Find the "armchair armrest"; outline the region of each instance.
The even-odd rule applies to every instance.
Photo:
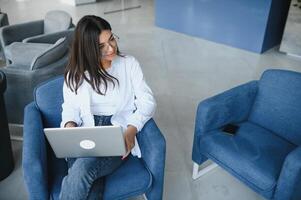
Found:
[[[36,36],[34,35],[39,35],[43,33],[43,24],[44,24],[43,20],[37,20],[39,21],[35,21],[19,24],[11,25],[2,27],[0,30],[0,38],[2,46],[4,47],[12,43],[13,42],[22,42],[23,39],[29,37]]]
[[[66,37],[69,41],[71,37],[72,38],[74,30],[75,29],[68,29],[70,30],[56,32],[54,33],[45,34],[29,37],[23,40],[23,42],[30,43],[46,43],[53,44],[59,39],[65,37]]]
[[[296,148],[296,149],[289,153],[284,162],[278,181],[277,186],[274,197],[275,200],[294,200],[301,199],[301,146],[300,146]]]
[[[23,142],[23,160],[22,162],[24,179],[26,184],[30,200],[39,199],[45,199],[45,200],[49,198],[48,190],[47,175],[47,155],[46,144],[42,125],[42,121],[40,113],[33,102],[25,107],[24,129],[23,134],[24,139]]]
[[[150,119],[144,126],[140,133],[137,134],[137,139],[141,148],[142,158],[147,167],[153,175],[154,180],[152,184],[152,189],[145,194],[149,200],[155,200],[162,199],[163,192],[164,172],[165,164],[166,142],[164,137],[155,123],[153,119]]]
[[[207,132],[221,127],[231,122],[239,122],[245,120],[248,116],[257,92],[258,85],[257,81],[252,81],[247,83],[231,89],[222,93],[207,99],[199,103],[197,110],[196,117],[195,128],[196,134]]]

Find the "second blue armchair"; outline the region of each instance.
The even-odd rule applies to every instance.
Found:
[[[267,70],[262,76],[260,80],[247,83],[205,100],[200,103],[197,110],[192,157],[195,169],[206,160],[210,159],[243,182],[255,191],[268,199],[283,200],[297,200],[301,199],[301,88],[301,73],[282,70]],[[229,123],[233,123],[239,126],[237,133],[233,136],[228,135],[222,131],[223,127]],[[200,172],[194,171],[194,178],[198,177]]]

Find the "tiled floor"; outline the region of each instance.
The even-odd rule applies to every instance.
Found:
[[[230,47],[156,27],[154,23],[154,2],[150,0],[129,0],[125,1],[115,0],[98,1],[97,3],[74,7],[62,4],[58,1],[34,0],[17,1],[13,0],[0,0],[1,10],[8,13],[11,24],[42,18],[48,10],[57,9],[65,10],[71,14],[75,23],[85,14],[94,14],[104,17],[111,23],[113,30],[120,38],[120,48],[123,52],[133,55],[140,61],[147,81],[155,94],[158,104],[155,119],[167,141],[167,151],[164,190],[164,199],[169,200],[241,200],[243,196],[245,200],[257,200],[264,199],[219,167],[194,182],[191,177],[192,166],[191,153],[194,125],[195,112],[198,102],[208,97],[245,82],[259,78],[261,73],[267,68],[281,68],[301,71],[301,59],[287,56],[279,52],[277,47],[261,55]],[[10,177],[0,183],[0,199],[8,200],[17,199],[26,199],[25,191],[20,167],[22,142],[13,142],[16,164],[15,170]],[[122,8],[123,3],[125,7],[141,5],[141,8],[107,15],[102,14],[106,11]]]

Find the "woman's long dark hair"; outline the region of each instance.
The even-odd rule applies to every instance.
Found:
[[[108,82],[111,82],[115,88],[115,81],[119,84],[117,79],[106,72],[101,63],[101,58],[102,54],[99,48],[99,36],[103,30],[111,30],[110,24],[105,20],[99,17],[91,15],[87,15],[80,19],[75,29],[71,50],[68,63],[64,75],[67,86],[74,92],[77,93],[78,88],[79,88],[85,79],[98,94],[105,95],[108,86]],[[100,85],[104,83],[104,93],[100,89]],[[117,46],[117,55],[121,56],[120,53]],[[85,71],[88,71],[89,77],[85,76]]]

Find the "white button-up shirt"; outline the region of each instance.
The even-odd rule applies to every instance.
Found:
[[[129,124],[136,127],[139,133],[148,120],[153,117],[156,107],[156,103],[151,90],[144,80],[143,74],[139,63],[133,56],[116,56],[112,62],[110,68],[106,70],[108,73],[118,79],[119,83],[115,82],[115,88],[111,82],[108,82],[108,87],[105,95],[101,95],[95,92],[87,81],[84,80],[82,84],[78,89],[76,94],[70,90],[64,82],[63,90],[64,102],[62,105],[63,110],[62,113],[62,118],[61,127],[64,127],[65,123],[69,121],[73,121],[79,125],[89,127],[94,126],[94,119],[93,115],[113,115],[110,122],[114,125],[119,125],[125,130]],[[135,140],[135,145],[131,152],[135,156],[141,157],[141,152],[136,137]],[[104,92],[104,86],[101,84],[101,91]],[[85,74],[89,77],[87,73]]]

